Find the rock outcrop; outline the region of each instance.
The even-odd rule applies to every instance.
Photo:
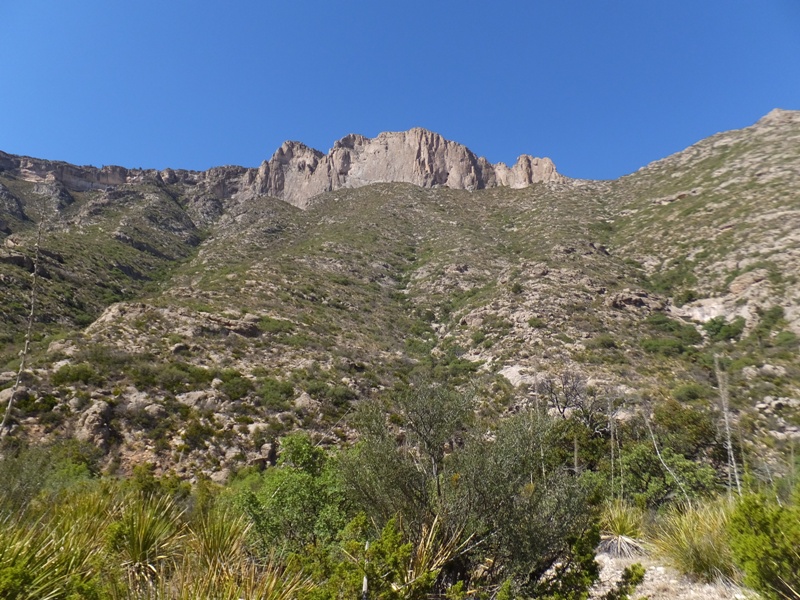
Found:
[[[421,128],[415,128],[405,132],[385,132],[372,139],[353,133],[336,142],[327,155],[299,142],[287,141],[266,161],[256,169],[231,166],[217,167],[201,172],[167,169],[162,171],[126,169],[118,166],[85,167],[0,153],[0,169],[12,172],[16,177],[63,190],[83,191],[151,181],[166,185],[196,186],[202,194],[222,200],[231,198],[244,200],[263,195],[276,197],[301,208],[306,208],[313,197],[328,191],[365,186],[373,183],[402,182],[429,188],[440,187],[471,190],[504,186],[522,188],[537,183],[560,183],[568,180],[558,173],[550,159],[522,155],[512,167],[499,163],[495,165],[476,155],[463,145],[447,140],[440,135]]]
[[[484,158],[477,156],[463,145],[447,140],[438,134],[419,128],[403,132],[388,132],[371,139],[358,135],[349,135],[336,142],[327,156],[298,142],[287,142],[267,161],[260,166],[255,184],[259,192],[280,198],[296,206],[305,207],[310,199],[319,194],[343,188],[353,188],[380,182],[403,182],[429,188],[438,187],[473,190],[501,186],[520,188],[540,182],[563,182],[567,179],[558,174],[551,160],[522,155],[511,169],[501,162],[494,166]]]

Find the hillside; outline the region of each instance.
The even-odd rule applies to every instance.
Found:
[[[743,446],[777,451],[800,439],[800,369],[797,364],[800,303],[800,112],[774,110],[750,128],[718,134],[616,181],[568,180],[546,159],[522,158],[513,168],[490,164],[463,147],[420,129],[368,139],[349,135],[326,154],[289,142],[259,168],[221,167],[203,173],[82,167],[0,153],[0,387],[1,404],[9,402],[25,338],[34,270],[37,291],[30,350],[6,435],[36,440],[69,434],[101,446],[109,461],[126,467],[147,461],[190,478],[204,472],[222,480],[237,467],[272,460],[275,439],[296,427],[314,431],[328,444],[354,438],[347,419],[353,407],[421,374],[480,390],[482,412],[496,417],[548,396],[541,383],[574,374],[589,391],[630,411],[671,398],[717,418],[716,353],[728,373],[732,403]],[[759,450],[749,457],[755,470],[770,457]]]

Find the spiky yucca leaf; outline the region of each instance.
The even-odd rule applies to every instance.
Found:
[[[42,520],[32,523],[7,518],[0,525],[0,597],[21,600],[49,600],[65,597],[70,587],[86,583],[94,577],[95,571],[91,562],[96,546],[92,543],[91,534],[77,524],[70,527],[49,528]]]
[[[120,518],[109,527],[109,546],[121,559],[121,565],[125,570],[132,584],[136,586],[143,585],[149,586],[162,577],[171,567],[184,535],[184,526],[181,520],[181,512],[177,508],[173,500],[167,497],[149,498],[132,497],[125,500]]]
[[[420,537],[412,549],[410,560],[402,582],[398,585],[393,585],[394,589],[409,597],[415,596],[415,590],[421,588],[426,589],[434,584],[442,568],[449,562],[458,556],[471,541],[471,537],[462,541],[463,528],[458,528],[454,531],[444,533],[439,515],[438,514],[430,525],[423,525]]]
[[[185,561],[168,584],[163,586],[159,597],[175,600],[205,600],[211,598],[215,600],[293,600],[298,594],[311,590],[313,586],[311,580],[299,571],[290,569],[278,561],[274,555],[270,555],[263,565],[240,560],[232,569],[219,564],[209,568],[202,566],[195,562]]]
[[[245,560],[245,544],[250,525],[243,515],[234,514],[227,508],[211,510],[202,514],[189,528],[188,535],[188,544],[196,558],[203,567],[210,571],[218,570],[231,571],[237,565]]]

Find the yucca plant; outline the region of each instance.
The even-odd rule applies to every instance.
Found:
[[[137,590],[146,595],[167,575],[173,566],[184,534],[184,526],[181,520],[181,512],[177,508],[173,500],[168,497],[143,497],[136,495],[131,495],[126,498],[118,521],[112,523],[108,530],[108,546],[121,560],[120,565],[124,571],[130,588]]]
[[[655,551],[666,559],[676,568],[683,573],[706,582],[719,581],[734,581],[739,579],[739,573],[734,563],[729,541],[727,526],[732,510],[731,504],[725,498],[699,504],[674,508],[661,517],[654,527],[652,542]]]
[[[204,512],[189,526],[187,544],[191,550],[194,557],[202,568],[210,572],[218,571],[231,572],[241,563],[245,560],[246,541],[250,526],[243,515],[233,513],[228,507],[212,509]]]
[[[634,556],[644,554],[644,548],[642,542],[643,532],[644,512],[639,508],[631,505],[620,499],[615,499],[606,503],[601,514],[600,520],[601,536],[600,551],[605,552],[614,556],[630,558]]]
[[[88,533],[78,525],[53,529],[41,520],[33,522],[24,522],[7,518],[0,525],[0,597],[18,600],[55,600],[66,597],[77,589],[87,590],[96,575],[92,562],[94,547]]]
[[[418,590],[424,592],[434,585],[442,568],[449,562],[458,556],[461,551],[470,543],[471,538],[462,541],[463,527],[451,532],[444,532],[438,514],[430,525],[423,525],[419,540],[413,545],[407,568],[400,583],[392,586],[396,591],[409,598],[417,596]]]
[[[185,561],[168,584],[162,585],[159,598],[175,600],[281,600],[293,600],[297,595],[312,589],[312,581],[298,570],[288,568],[277,560],[272,553],[264,564],[257,564],[243,560],[232,566],[201,567],[195,562]]]

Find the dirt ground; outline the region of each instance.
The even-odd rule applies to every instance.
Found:
[[[601,581],[592,594],[592,598],[599,598],[615,582],[619,580],[625,567],[637,562],[641,563],[646,569],[645,580],[631,595],[632,600],[647,598],[651,600],[757,600],[758,596],[735,585],[721,583],[709,584],[689,580],[673,569],[652,558],[644,556],[633,559],[616,558],[606,554],[599,554],[596,559],[601,566]]]

